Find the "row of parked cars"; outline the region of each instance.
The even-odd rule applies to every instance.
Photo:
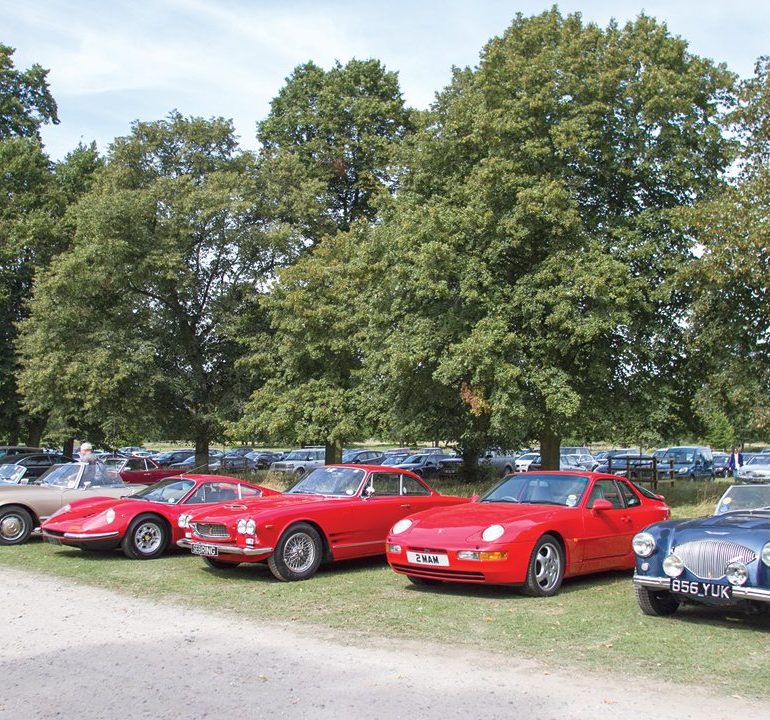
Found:
[[[584,470],[534,471],[508,474],[479,498],[440,494],[414,471],[385,465],[328,465],[310,470],[283,494],[247,480],[230,476],[186,473],[146,485],[127,485],[98,462],[71,462],[52,467],[37,485],[7,485],[0,487],[0,545],[9,546],[26,542],[37,531],[51,544],[107,552],[119,549],[132,559],[153,559],[179,546],[202,558],[207,568],[232,570],[242,563],[265,563],[274,577],[285,582],[311,579],[322,563],[384,554],[392,570],[424,588],[444,583],[513,585],[536,597],[556,594],[565,578],[603,571],[634,569],[634,591],[643,613],[668,616],[687,602],[748,609],[770,608],[770,485],[732,486],[721,498],[711,518],[673,522],[663,497],[624,477]]]

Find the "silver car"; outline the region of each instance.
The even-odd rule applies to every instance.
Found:
[[[275,462],[270,465],[270,471],[281,473],[291,473],[298,477],[304,474],[308,470],[325,464],[325,448],[305,448],[291,451],[279,461]]]
[[[756,455],[750,458],[737,472],[737,479],[742,482],[749,483],[766,483],[770,482],[770,453],[766,456],[762,455]]]

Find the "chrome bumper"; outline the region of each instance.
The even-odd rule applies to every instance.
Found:
[[[758,588],[738,586],[731,586],[733,599],[743,600],[747,600],[770,603],[770,590]],[[660,577],[642,576],[634,574],[633,580],[636,585],[653,588],[661,590],[669,590],[670,586],[670,578],[666,577]],[[689,597],[686,594],[681,597]]]
[[[39,532],[44,538],[48,538],[56,540],[61,540],[65,539],[70,540],[100,540],[114,538],[120,536],[120,532],[114,531],[103,533],[65,533],[61,536],[48,534],[44,531]]]
[[[273,552],[274,548],[270,547],[244,548],[238,546],[226,545],[221,545],[214,542],[209,542],[202,540],[194,543],[209,544],[216,546],[220,554],[227,555],[233,555],[256,556],[269,554]],[[176,542],[177,546],[188,550],[194,542],[185,538]]]

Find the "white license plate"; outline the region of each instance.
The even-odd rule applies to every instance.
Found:
[[[191,553],[197,555],[211,557],[218,555],[218,548],[216,545],[201,543],[191,543]]]
[[[433,553],[420,553],[409,551],[407,553],[407,559],[410,563],[422,565],[441,566],[445,567],[449,566],[449,560],[447,554]]]

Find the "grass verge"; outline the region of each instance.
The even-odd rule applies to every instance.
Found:
[[[156,598],[262,620],[302,623],[388,638],[395,644],[403,637],[536,658],[549,666],[612,671],[708,686],[725,694],[765,697],[770,679],[770,617],[729,614],[705,608],[684,607],[670,620],[643,616],[635,603],[629,573],[610,573],[566,581],[559,595],[544,599],[525,598],[509,588],[446,586],[435,589],[418,588],[389,570],[383,560],[373,560],[339,563],[322,569],[311,581],[280,584],[265,567],[244,565],[229,571],[209,571],[198,558],[180,553],[145,562],[128,560],[118,553],[99,554],[55,547],[36,540],[20,547],[0,547],[0,565],[62,577],[140,597]],[[724,489],[714,484],[693,487],[672,490],[667,493],[678,517],[707,504]],[[456,492],[467,488],[444,486],[443,492]]]

